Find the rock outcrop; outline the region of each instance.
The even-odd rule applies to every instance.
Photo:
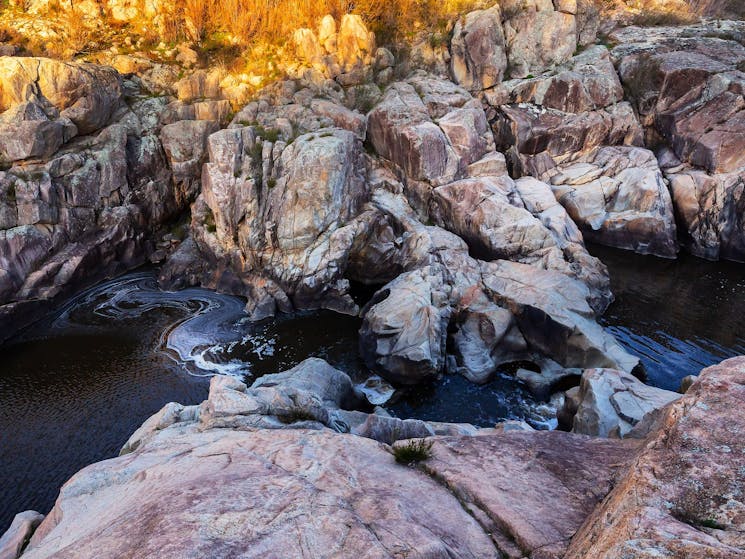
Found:
[[[507,259],[531,264],[544,269],[555,270],[586,282],[593,294],[592,306],[601,314],[611,301],[606,272],[602,264],[587,253],[581,236],[567,215],[551,198],[549,186],[535,181],[513,181],[507,173],[504,158],[495,148],[483,110],[465,90],[426,75],[420,75],[405,83],[395,83],[387,89],[382,100],[369,115],[369,140],[381,156],[395,164],[403,191],[422,221],[431,221],[464,239],[474,255],[483,260]]]
[[[231,377],[213,378],[209,399],[201,405],[187,408],[171,403],[142,427],[118,458],[87,467],[64,485],[55,507],[34,532],[21,557],[32,559],[56,556],[83,557],[104,553],[168,557],[189,555],[257,557],[308,553],[316,557],[348,556],[387,557],[402,552],[441,557],[645,558],[682,556],[696,558],[741,557],[745,544],[742,538],[742,478],[730,474],[742,466],[742,420],[730,411],[740,405],[745,358],[737,358],[705,370],[686,395],[668,405],[653,423],[647,441],[611,440],[568,433],[515,430],[474,430],[416,441],[397,440],[392,447],[365,437],[339,433],[339,423],[317,421],[320,410],[335,414],[355,399],[349,378],[319,360],[309,360],[291,371],[261,378],[251,388]],[[396,463],[394,456],[415,448],[423,449],[409,466]],[[23,518],[36,523],[41,517],[27,512]],[[2,539],[4,544],[21,532],[16,529]]]
[[[562,417],[572,428],[572,432],[594,436],[624,438],[628,436],[636,438],[644,438],[665,406],[680,398],[680,394],[646,385],[631,375],[618,371],[603,369],[588,369],[583,373],[579,387],[568,391]]]
[[[745,75],[741,71],[745,58],[745,48],[728,32],[709,25],[688,28],[662,28],[652,33],[632,27],[613,33],[613,40],[619,42],[612,54],[618,65],[620,76],[636,107],[647,132],[647,142],[659,151],[661,164],[668,179],[684,246],[695,255],[711,259],[745,260],[745,230],[742,219],[744,159],[745,101],[743,95]]]
[[[738,410],[744,396],[745,358],[739,357],[706,369],[684,397],[666,408],[640,454],[603,503],[587,520],[574,538],[566,555],[567,559],[594,557],[643,559],[653,557],[732,558],[745,556],[745,540],[743,536],[743,515],[745,511],[743,477],[737,474],[745,465],[743,446],[744,420]]]
[[[0,57],[0,154],[0,318],[0,338],[6,338],[35,318],[43,302],[72,292],[88,282],[122,272],[144,263],[154,248],[153,237],[159,228],[187,208],[199,186],[200,146],[219,124],[211,120],[195,121],[196,112],[187,110],[177,119],[191,122],[165,125],[174,114],[166,98],[153,98],[140,91],[136,81],[125,80],[112,68],[88,64],[64,63],[47,59]],[[193,132],[187,143],[180,137],[187,127]]]
[[[592,2],[584,0],[561,1],[541,0],[507,0],[487,9],[470,12],[456,22],[451,43],[451,72],[455,81],[473,93],[487,91],[499,85],[505,76],[512,78],[525,78],[532,74],[537,74],[569,60],[578,48],[595,42],[598,27],[597,12]]]
[[[587,153],[572,157],[564,163],[542,174],[541,178],[550,183],[556,197],[582,231],[586,239],[607,245],[673,259],[678,253],[677,231],[671,196],[654,154],[648,150],[636,147],[617,146],[596,148]]]
[[[15,559],[21,555],[28,543],[35,530],[44,519],[44,515],[33,511],[25,511],[15,516],[11,525],[5,533],[0,538],[0,557],[3,559]]]
[[[297,54],[301,62],[298,68],[290,68],[290,73],[318,82],[330,78],[345,87],[361,85],[372,80],[377,70],[379,81],[385,81],[385,77],[389,74],[394,61],[389,51],[378,53],[375,43],[375,34],[369,30],[359,15],[353,14],[344,14],[340,20],[339,26],[330,14],[321,20],[317,29],[302,28],[295,31],[293,40]]]
[[[0,57],[0,111],[4,111],[27,102],[35,101],[65,123],[71,122],[75,127],[75,132],[70,135],[87,135],[99,130],[109,123],[114,113],[118,108],[122,93],[120,75],[111,68],[89,64],[71,64],[44,58]]]
[[[384,215],[395,235],[402,239],[401,247],[390,250],[404,272],[378,292],[363,311],[363,324],[360,334],[361,351],[369,366],[394,382],[411,384],[438,377],[448,367],[477,382],[486,382],[495,374],[500,364],[529,359],[547,369],[559,367],[592,367],[591,363],[614,363],[629,372],[639,363],[598,326],[590,302],[594,298],[585,285],[561,273],[506,260],[479,261],[469,255],[468,248],[460,238],[438,227],[422,225],[402,196],[379,190],[373,195],[373,203]],[[454,330],[455,361],[448,362],[446,350],[449,330]]]
[[[134,546],[142,556],[181,557],[185,555],[261,557],[287,555],[387,557],[401,553],[443,557],[517,557],[539,553],[543,557],[560,558],[574,532],[612,486],[612,480],[634,454],[636,441],[611,441],[555,432],[478,430],[464,426],[436,424],[418,436],[440,433],[420,469],[397,464],[391,447],[365,437],[372,432],[383,433],[376,421],[398,422],[386,432],[405,435],[400,419],[349,411],[367,417],[359,436],[337,433],[342,423],[318,421],[319,414],[338,414],[355,399],[347,376],[319,360],[308,360],[291,371],[263,377],[250,388],[230,377],[214,377],[208,400],[200,406],[169,405],[143,425],[126,446],[121,457],[84,468],[64,486],[55,507],[34,534],[22,558],[50,557],[61,553],[71,557],[87,557],[93,554],[128,554]],[[536,485],[547,488],[533,507],[518,503]],[[398,441],[396,447],[409,445],[412,441]]]
[[[278,85],[269,95],[238,112],[229,128],[208,137],[209,161],[202,172],[202,192],[192,209],[191,239],[172,256],[161,274],[161,283],[172,288],[196,283],[246,296],[252,320],[295,309],[327,308],[352,314],[360,311],[350,296],[350,280],[383,287],[363,312],[362,351],[369,364],[394,383],[413,384],[437,377],[446,370],[457,371],[478,382],[487,382],[502,364],[527,357],[550,368],[605,366],[631,370],[637,363],[597,326],[593,315],[602,313],[611,301],[606,268],[587,253],[580,232],[544,182],[527,178],[514,182],[507,173],[503,156],[496,152],[484,111],[465,89],[419,71],[407,81],[391,84],[368,117],[339,105],[346,94],[328,90],[299,89],[289,81]],[[554,344],[530,341],[538,334],[527,322],[523,333],[512,317],[523,311],[507,309],[482,287],[490,275],[506,269],[511,261],[526,265],[525,274],[539,283],[565,283],[571,310],[556,321],[582,334],[559,334]],[[486,312],[492,328],[476,333],[474,319]],[[451,335],[457,340],[455,366],[446,349]],[[547,312],[555,318],[564,312],[555,303]],[[364,153],[362,141],[367,139],[377,154]],[[520,303],[541,306],[532,299]]]

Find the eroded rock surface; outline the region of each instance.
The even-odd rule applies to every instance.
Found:
[[[507,429],[498,431],[461,425],[435,424],[340,409],[354,400],[348,376],[313,358],[290,371],[262,377],[251,388],[231,376],[212,379],[209,399],[199,406],[168,405],[134,434],[119,458],[87,467],[66,483],[53,510],[35,532],[22,557],[88,557],[92,554],[129,554],[134,546],[142,556],[181,557],[196,554],[213,557],[261,557],[287,555],[389,557],[404,554],[432,557],[561,557],[572,534],[609,490],[616,475],[633,457],[637,442],[593,439],[578,435]],[[434,446],[419,468],[398,464],[390,447],[369,438],[372,434],[395,434],[387,443],[415,433],[414,425],[427,427],[414,436],[446,435],[430,439]],[[368,417],[358,428],[359,436],[339,433],[340,422],[325,423],[307,416],[324,412],[337,417]],[[525,503],[528,494],[536,495],[535,502]],[[530,492],[537,486],[545,488],[541,493]]]
[[[567,559],[594,557],[643,559],[652,557],[733,558],[745,556],[743,485],[743,477],[737,473],[744,467],[743,436],[745,425],[742,414],[735,412],[741,405],[744,393],[745,358],[739,357],[705,370],[686,395],[666,409],[640,454],[603,503],[591,516],[574,538],[567,554]]]
[[[696,255],[711,259],[745,260],[745,231],[742,220],[745,131],[745,100],[743,96],[745,75],[741,70],[745,59],[745,47],[733,39],[732,32],[723,32],[714,27],[704,25],[685,29],[662,28],[650,34],[633,27],[618,31],[613,36],[620,44],[611,53],[618,65],[620,75],[647,129],[647,142],[658,148],[662,165],[670,184],[678,221],[683,229],[681,237],[685,247]]]
[[[230,267],[236,278],[234,292],[251,296],[253,318],[262,318],[279,310],[325,307],[353,313],[357,307],[348,295],[349,284],[343,277],[348,251],[361,224],[356,220],[367,197],[362,143],[353,132],[332,128],[299,136],[290,144],[280,140],[273,142],[258,135],[256,128],[239,126],[212,135],[209,140],[210,162],[204,167],[202,193],[194,208],[192,231],[202,255],[192,264],[197,267],[216,260]],[[218,270],[210,268],[203,271],[205,285],[219,286],[223,278]],[[181,274],[164,271],[164,282]]]
[[[434,378],[445,370],[448,323],[454,327],[455,359],[453,369],[478,382],[487,382],[495,373],[498,365],[526,359],[548,366],[587,367],[592,363],[612,363],[629,372],[639,361],[625,352],[595,321],[595,315],[590,304],[594,297],[584,284],[561,273],[507,260],[480,261],[470,256],[467,245],[458,237],[438,227],[422,225],[403,197],[380,190],[373,196],[373,204],[385,215],[395,234],[403,240],[399,249],[392,249],[405,272],[381,289],[364,310],[360,341],[363,356],[371,367],[395,382],[411,384]]]
[[[588,153],[573,157],[542,175],[543,179],[550,183],[556,197],[580,228],[587,239],[607,245],[633,250],[639,253],[674,258],[678,251],[677,233],[672,199],[654,154],[642,148],[618,146],[597,148]]]

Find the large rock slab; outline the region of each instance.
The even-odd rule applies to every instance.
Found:
[[[394,162],[413,180],[436,182],[446,181],[457,173],[457,160],[444,132],[432,121],[426,107],[414,87],[407,83],[395,83],[388,88],[382,101],[368,116],[368,135],[378,154]]]
[[[440,228],[421,224],[403,197],[377,190],[372,201],[401,238],[400,247],[392,251],[405,273],[381,288],[364,309],[360,340],[361,353],[370,367],[396,383],[411,384],[435,378],[444,371],[449,335],[454,349],[455,370],[477,382],[486,382],[495,374],[499,365],[522,360],[532,361],[546,368],[609,366],[631,371],[639,362],[627,353],[595,321],[595,312],[590,305],[596,298],[585,284],[561,272],[506,260],[480,261],[469,255],[469,248],[459,237]]]
[[[529,557],[562,558],[572,536],[613,486],[615,478],[631,460],[637,447],[635,443],[620,444],[558,432],[520,432],[512,431],[497,435],[487,435],[471,438],[443,438],[435,440],[432,458],[422,464],[424,470],[451,490],[491,534],[503,557],[516,558]]]
[[[325,307],[346,312],[356,312],[356,306],[348,294],[349,284],[343,277],[347,257],[358,231],[364,224],[357,220],[367,196],[362,144],[353,132],[333,128],[317,133],[303,134],[290,144],[265,138],[267,131],[253,126],[240,126],[211,135],[208,142],[210,162],[204,166],[202,193],[195,207],[192,220],[192,231],[201,251],[230,268],[244,286],[237,290],[255,300],[266,280],[275,284],[277,293],[258,298],[253,318],[263,318],[276,312],[275,299],[291,300],[296,308],[314,308]],[[204,278],[204,284],[215,286],[209,278]]]
[[[523,264],[503,260],[495,262],[480,264],[484,287],[490,298],[513,313],[523,335],[535,352],[545,354],[565,368],[580,368],[604,366],[615,367],[630,372],[639,364],[638,359],[628,354],[614,338],[595,322],[595,315],[588,302],[589,292],[584,285],[556,272],[542,270]],[[613,363],[616,365],[601,365],[601,363]]]
[[[456,82],[471,92],[477,92],[494,87],[501,82],[508,66],[501,11],[498,4],[489,9],[471,12],[458,20],[455,26],[451,43],[451,70]]]
[[[22,557],[154,556],[269,557],[309,554],[314,557],[393,557],[407,555],[438,558],[561,557],[572,534],[611,488],[614,479],[634,455],[639,442],[596,439],[566,433],[486,429],[392,418],[387,415],[340,410],[353,391],[348,377],[319,359],[310,359],[289,371],[261,378],[250,388],[234,377],[213,377],[208,400],[197,406],[170,404],[146,422],[123,449],[123,456],[87,467],[65,484],[54,508],[34,533]],[[314,400],[339,420],[347,421],[361,436],[338,434],[306,418],[272,423],[278,409]],[[436,433],[443,436],[424,440],[426,451],[418,466],[398,464],[390,447],[365,437],[374,436],[392,443],[403,434],[426,438]],[[412,440],[397,440],[395,447],[412,445]],[[266,422],[245,423],[250,419],[264,416]]]
[[[603,503],[587,520],[574,538],[566,555],[567,559],[577,559],[589,557],[621,558],[684,557],[692,559],[745,557],[744,519],[745,513],[743,476],[738,474],[745,468],[745,449],[743,445],[745,422],[738,411],[745,396],[745,358],[739,357],[704,370],[697,381],[682,398],[667,408],[640,454]]]
[[[162,431],[137,452],[85,468],[63,487],[61,496],[46,522],[38,529],[24,557],[33,559],[62,555],[81,558],[101,555],[124,556],[131,554],[175,558],[191,556],[226,557],[267,557],[290,556],[383,558],[405,553],[445,559],[453,556],[476,559],[499,556],[488,535],[447,490],[418,471],[398,465],[383,444],[356,436],[304,430],[247,432],[219,429],[201,432],[183,427],[181,431]]]

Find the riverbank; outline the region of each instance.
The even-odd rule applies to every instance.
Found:
[[[167,399],[172,400],[130,437],[120,458],[93,465],[72,479],[39,529],[37,512],[20,517],[12,531],[25,555],[90,554],[89,546],[130,554],[273,554],[279,547],[371,555],[601,557],[694,554],[713,556],[742,551],[738,481],[728,486],[727,469],[740,467],[737,441],[722,431],[739,397],[740,362],[734,360],[693,382],[701,366],[741,351],[742,263],[745,259],[745,22],[734,19],[664,18],[639,27],[622,1],[605,13],[589,0],[507,0],[466,7],[439,29],[393,38],[373,33],[359,13],[328,14],[291,33],[266,83],[201,56],[197,44],[149,46],[135,37],[68,62],[29,55],[4,32],[0,55],[0,340],[10,339],[38,318],[44,305],[73,303],[12,350],[18,374],[9,375],[10,427],[29,411],[34,445],[53,429],[73,435],[55,458],[18,438],[10,471],[21,489],[34,469],[75,453],[74,464],[106,452]],[[519,499],[490,478],[483,465],[519,483]],[[111,432],[87,446],[84,440],[100,418]],[[593,245],[628,251],[604,264]],[[651,523],[682,537],[682,545],[644,527]],[[158,276],[121,276],[150,262]],[[685,438],[694,436],[707,455],[692,454]],[[56,348],[60,361],[44,363],[42,350]],[[709,265],[679,257],[683,252],[717,263]],[[299,541],[287,542],[288,526],[299,529]],[[401,483],[396,497],[380,478]],[[714,497],[733,491],[729,509]],[[48,405],[43,398],[57,389],[63,396]],[[227,493],[233,480],[241,489],[235,501]],[[90,17],[114,17],[96,6]],[[410,502],[422,491],[433,501]],[[94,519],[114,528],[103,535]],[[682,4],[649,0],[659,8]],[[644,508],[628,499],[643,494]]]

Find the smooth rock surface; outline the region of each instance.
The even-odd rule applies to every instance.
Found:
[[[21,556],[22,552],[29,541],[34,531],[43,520],[45,516],[35,511],[25,511],[15,516],[11,525],[5,533],[0,538],[0,559],[16,559]]]
[[[631,375],[611,369],[588,369],[582,374],[578,394],[565,404],[565,417],[569,417],[575,409],[571,432],[593,436],[623,438],[629,435],[640,439],[646,436],[654,420],[665,406],[680,398],[680,394],[646,385]]]

